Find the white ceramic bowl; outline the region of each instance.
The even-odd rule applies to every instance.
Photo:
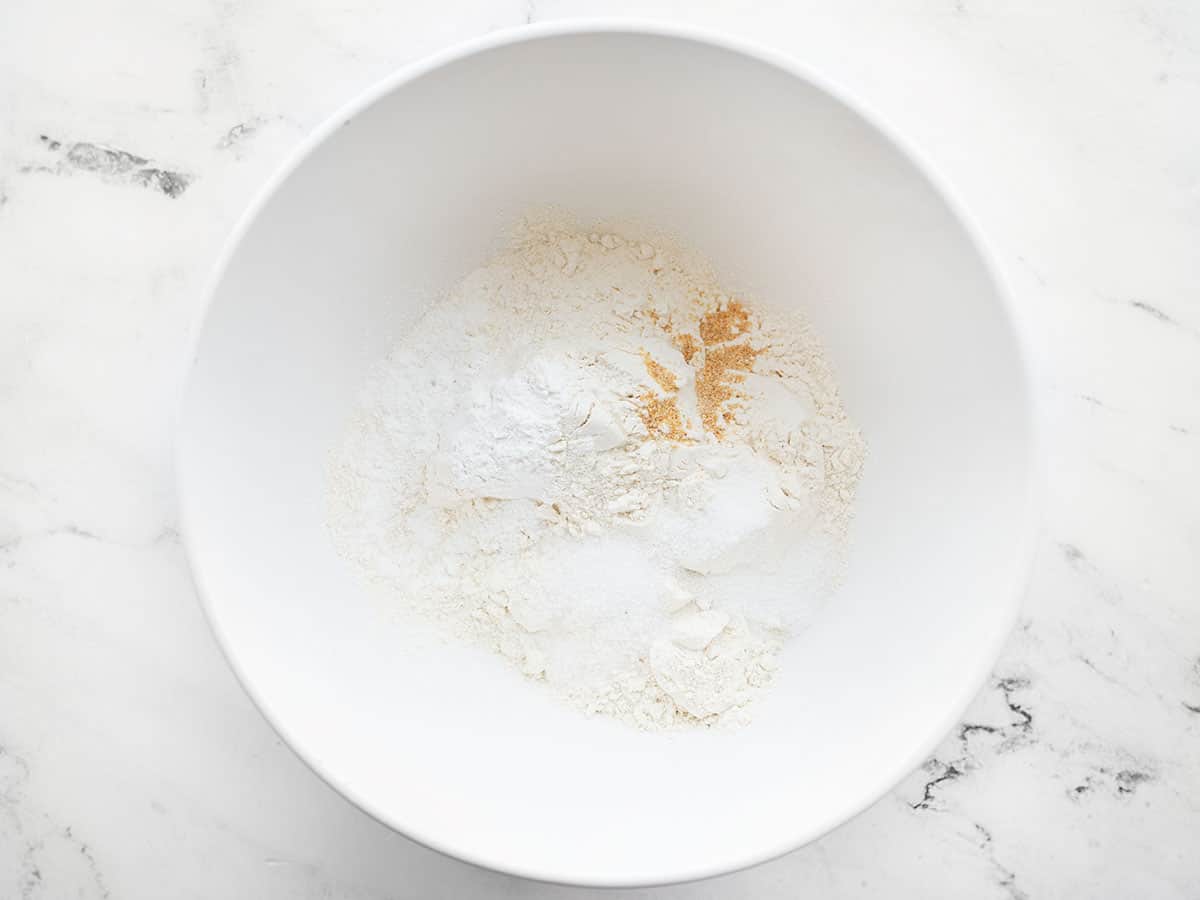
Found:
[[[177,460],[186,544],[212,625],[241,681],[280,734],[322,777],[369,813],[418,841],[475,863],[540,879],[600,885],[664,884],[754,864],[814,839],[872,803],[921,762],[983,684],[1017,612],[1031,547],[1034,422],[1027,372],[1004,293],[972,229],[911,153],[824,81],[770,54],[678,29],[591,23],[544,27],[490,36],[403,71],[360,98],[307,142],[246,214],[222,261],[182,410]],[[384,614],[332,549],[324,527],[323,468],[366,370],[413,318],[420,302],[483,262],[501,230],[529,207],[562,205],[585,217],[640,218],[676,232],[714,259],[727,282],[803,308],[827,343],[850,410],[870,441],[849,578],[816,625],[789,644],[776,682],[743,731],[651,735],[565,709],[482,650],[421,645]]]

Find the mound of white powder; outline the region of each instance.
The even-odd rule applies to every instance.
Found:
[[[724,294],[703,263],[670,246],[541,221],[524,227],[513,245],[427,310],[373,374],[330,469],[330,527],[337,547],[406,612],[438,621],[455,634],[494,649],[562,698],[590,712],[611,714],[646,728],[743,721],[745,707],[771,679],[781,642],[804,623],[836,583],[864,449],[860,435],[847,419],[821,349],[802,320]]]

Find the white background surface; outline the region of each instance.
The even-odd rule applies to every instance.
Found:
[[[788,51],[847,87],[908,135],[952,181],[995,245],[1036,341],[1041,395],[1050,413],[1048,521],[1022,620],[986,690],[930,763],[874,808],[817,844],[755,870],[696,885],[626,895],[656,897],[1200,897],[1200,179],[1200,7],[1190,3],[864,2],[745,10],[743,4],[441,3],[434,14],[411,4],[331,0],[151,3],[147,0],[15,0],[0,15],[0,844],[0,898],[391,898],[588,896],[472,869],[415,846],[364,817],[321,784],[281,745],[238,688],[207,632],[178,542],[170,463],[170,420],[207,269],[242,206],[298,138],[370,82],[424,53],[497,27],[581,14],[636,13],[724,28]]]

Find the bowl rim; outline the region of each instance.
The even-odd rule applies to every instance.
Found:
[[[601,888],[638,888],[684,883],[736,872],[777,858],[824,837],[868,809],[914,772],[949,734],[987,682],[1017,620],[1031,576],[1041,523],[1044,491],[1044,399],[1035,391],[1037,367],[1032,356],[1029,324],[1021,316],[996,254],[957,192],[924,155],[881,115],[843,86],[790,55],[747,38],[711,28],[636,17],[589,17],[507,27],[456,43],[407,64],[374,83],[330,115],[291,150],[246,206],[225,240],[205,282],[199,311],[193,320],[184,374],[175,405],[172,453],[181,542],[198,600],[219,648],[243,691],[287,747],[323,782],[377,822],[408,839],[452,859],[502,873],[551,884]],[[508,861],[423,831],[418,823],[406,821],[377,808],[369,798],[337,780],[272,711],[271,706],[239,663],[233,645],[213,607],[195,551],[181,459],[186,400],[210,310],[236,249],[274,195],[313,152],[353,118],[389,94],[424,75],[481,52],[526,42],[592,34],[622,34],[668,38],[733,52],[799,79],[834,99],[881,135],[917,172],[944,203],[981,260],[1014,335],[1016,355],[1027,400],[1028,454],[1024,526],[1013,562],[1005,629],[996,632],[972,673],[964,679],[960,701],[949,708],[916,753],[900,758],[888,769],[865,780],[867,786],[842,813],[816,825],[785,831],[773,844],[735,859],[671,869],[650,877],[618,871],[603,877]]]

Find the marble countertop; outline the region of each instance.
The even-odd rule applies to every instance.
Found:
[[[0,898],[321,898],[606,897],[1200,898],[1200,210],[1200,5],[1165,0],[1061,0],[1049,4],[940,0],[748,6],[723,0],[603,4],[569,0],[444,0],[433,15],[423,3],[310,0],[64,0],[8,4],[0,34],[0,467]],[[234,681],[203,621],[177,535],[170,453],[172,411],[209,266],[246,201],[298,139],[350,97],[392,69],[457,40],[525,22],[599,13],[648,15],[726,29],[790,52],[849,88],[915,141],[958,189],[995,245],[1034,337],[1040,389],[1050,413],[1048,517],[1023,615],[985,691],[926,765],[868,811],[816,844],[742,874],[654,892],[594,893],[534,884],[469,867],[414,845],[367,818],[316,779],[275,736]]]

